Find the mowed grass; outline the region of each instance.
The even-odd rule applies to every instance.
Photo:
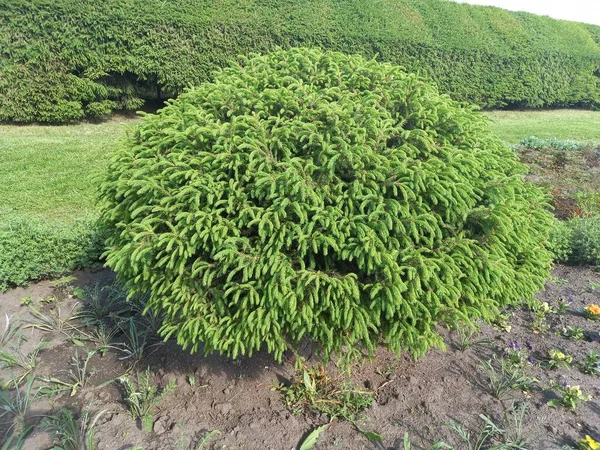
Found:
[[[135,124],[139,118],[116,117],[110,120],[96,124],[87,123],[64,126],[48,126],[30,125],[26,126],[0,125],[0,213],[7,209],[32,213],[48,218],[71,219],[94,210],[94,202],[99,178],[105,169],[110,151],[114,149],[125,136],[127,128]],[[533,135],[544,138],[554,137],[558,138],[600,142],[600,112],[575,110],[548,110],[544,111],[492,111],[484,113],[492,119],[491,127],[502,139],[511,144],[517,143],[522,139]]]
[[[526,111],[486,111],[485,115],[492,119],[491,128],[505,141],[511,144],[516,144],[523,139],[532,136],[543,138],[550,138],[555,137],[561,140],[572,140],[600,142],[600,111],[593,111],[560,109],[558,110]]]
[[[48,218],[72,219],[94,209],[94,201],[99,177],[105,169],[110,151],[114,149],[125,136],[127,126],[133,124],[140,119],[117,117],[99,124],[85,123],[65,126],[15,125],[0,125],[0,212],[5,209],[32,213]]]

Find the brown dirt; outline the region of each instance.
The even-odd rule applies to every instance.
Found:
[[[485,414],[501,425],[503,415],[510,407],[512,400],[499,401],[492,396],[480,364],[494,354],[500,356],[509,343],[530,344],[533,361],[525,370],[540,380],[539,387],[530,393],[512,391],[511,398],[532,404],[525,420],[525,432],[532,450],[558,449],[588,434],[600,441],[600,385],[598,377],[583,374],[578,368],[551,370],[544,368],[544,359],[550,349],[557,348],[580,361],[589,350],[600,351],[600,322],[586,320],[579,311],[585,304],[600,303],[600,292],[592,283],[600,283],[600,275],[588,268],[557,266],[553,274],[558,281],[549,282],[538,298],[555,306],[557,298],[572,295],[575,299],[566,315],[549,314],[549,331],[537,334],[532,332],[530,312],[524,309],[510,310],[510,333],[484,325],[480,336],[493,340],[492,345],[477,345],[465,351],[456,349],[457,334],[440,328],[448,346],[447,352],[433,351],[416,362],[407,356],[399,358],[381,348],[373,360],[352,368],[352,381],[362,388],[376,391],[373,403],[359,423],[362,429],[379,433],[384,438],[382,443],[371,442],[351,424],[338,420],[322,435],[315,449],[402,449],[402,437],[408,431],[415,449],[426,448],[440,439],[453,444],[457,450],[465,447],[445,424],[451,421],[464,424],[474,435],[484,425],[478,414]],[[88,385],[71,398],[68,393],[36,402],[30,412],[29,423],[40,421],[39,415],[51,413],[65,406],[76,410],[89,405],[93,412],[108,410],[96,427],[97,449],[123,450],[138,446],[144,449],[196,449],[208,431],[220,431],[204,448],[296,450],[311,430],[327,422],[327,418],[314,413],[294,415],[273,387],[294,377],[294,362],[291,355],[280,365],[265,353],[234,361],[218,355],[189,355],[174,342],[169,342],[155,349],[138,367],[151,367],[153,381],[162,386],[174,380],[178,387],[160,403],[152,433],[145,433],[128,412],[116,383],[104,384],[128,370],[128,360],[119,360],[120,352],[112,351],[102,357],[97,353],[91,362],[95,370]],[[41,354],[35,376],[64,377],[71,357],[77,348],[65,337],[59,334],[27,329],[22,349],[27,352],[43,338],[49,342]],[[0,295],[0,312],[31,322],[26,307],[20,305],[22,297],[31,296],[35,304],[55,291],[49,282],[42,282],[25,289],[19,288]],[[573,411],[562,408],[550,408],[545,403],[555,395],[548,388],[550,380],[578,385],[594,399]],[[109,271],[75,273],[78,285],[107,284],[114,279]],[[26,441],[25,449],[46,449],[51,447],[51,436],[37,428]],[[566,325],[585,328],[585,341],[575,341],[556,334]],[[63,294],[59,303],[61,310],[67,310],[76,300]],[[308,365],[319,363],[319,357],[308,358]],[[0,369],[0,376],[7,380],[9,371]],[[194,387],[188,382],[190,375],[195,377]],[[327,370],[336,372],[331,362]],[[47,311],[51,305],[41,305]]]

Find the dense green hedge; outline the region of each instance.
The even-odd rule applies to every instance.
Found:
[[[594,107],[600,105],[600,28],[527,14],[437,0],[183,0],[175,2],[160,0],[137,1],[133,0],[0,0],[0,120],[20,122],[63,122],[104,115],[114,110],[140,108],[143,99],[163,99],[210,78],[213,68],[227,65],[236,55],[270,50],[277,46],[314,46],[363,55],[426,71],[439,85],[442,92],[450,93],[455,99],[473,102],[485,107],[516,106],[575,106]]]
[[[29,214],[16,212],[0,212],[0,292],[14,285],[25,285],[31,281],[43,278],[60,276],[73,270],[98,265],[104,246],[105,236],[94,215],[82,217],[71,223],[45,220]]]

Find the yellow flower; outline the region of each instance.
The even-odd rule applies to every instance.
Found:
[[[580,445],[580,449],[581,448],[585,450],[598,450],[600,449],[600,445],[592,438],[588,435],[586,435],[584,439],[579,440]]]
[[[600,306],[595,304],[588,305],[590,306],[585,307],[585,311],[594,316],[600,315]]]

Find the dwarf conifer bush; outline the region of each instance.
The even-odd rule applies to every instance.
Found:
[[[278,360],[289,346],[308,336],[320,345],[325,354],[342,349],[372,351],[381,341],[395,352],[406,348],[418,355],[443,342],[436,332],[436,324],[479,317],[489,318],[499,306],[520,301],[541,287],[551,265],[551,254],[544,248],[552,216],[543,209],[546,199],[541,191],[523,181],[524,166],[487,128],[484,117],[438,93],[435,88],[397,66],[333,52],[295,49],[241,59],[237,66],[216,73],[214,81],[187,91],[156,114],[147,116],[122,148],[114,154],[102,190],[102,218],[112,231],[108,240],[107,261],[132,293],[149,293],[148,308],[165,315],[160,333],[166,338],[173,335],[184,348],[214,350],[236,357],[266,347]]]

